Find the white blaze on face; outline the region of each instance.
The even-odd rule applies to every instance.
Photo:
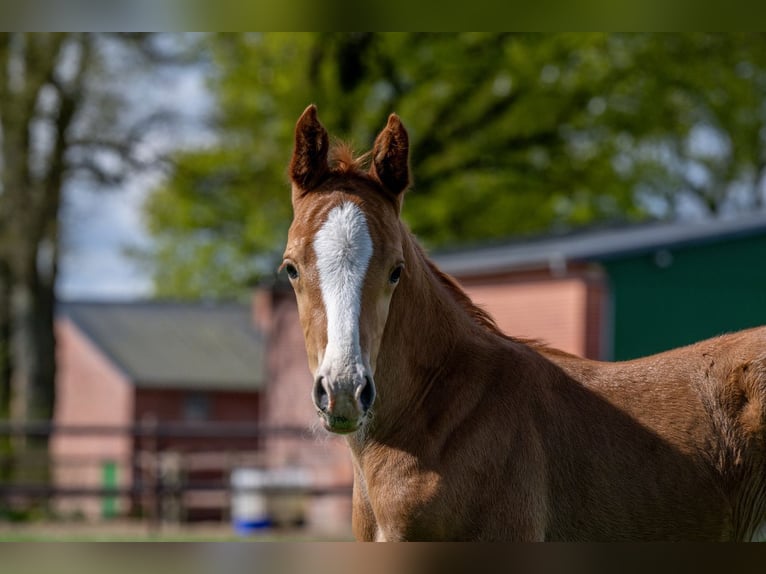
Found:
[[[347,202],[331,210],[325,222],[315,235],[313,245],[316,257],[321,292],[326,314],[327,328],[327,346],[321,359],[320,372],[335,377],[352,375],[353,371],[364,368],[360,347],[359,322],[363,286],[369,262],[373,252],[372,242],[364,214],[356,204]]]

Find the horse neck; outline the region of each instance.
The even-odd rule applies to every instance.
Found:
[[[498,336],[478,323],[470,310],[455,298],[462,293],[451,289],[438,270],[430,264],[425,254],[412,236],[406,231],[404,246],[405,276],[392,299],[387,322],[378,357],[375,379],[378,392],[372,424],[367,437],[382,437],[402,428],[409,437],[416,431],[415,425],[434,418],[428,416],[437,403],[444,406],[455,388],[455,371],[472,372],[471,362],[480,361],[481,348],[490,345],[493,338],[497,340]],[[479,392],[483,381],[478,377],[469,382],[474,392]]]

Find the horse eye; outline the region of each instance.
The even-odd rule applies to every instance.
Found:
[[[399,264],[393,271],[390,276],[389,280],[391,284],[397,284],[400,279],[401,274],[403,266]]]
[[[289,263],[285,265],[285,270],[288,276],[291,280],[297,279],[298,275],[298,272],[296,268],[293,264]]]

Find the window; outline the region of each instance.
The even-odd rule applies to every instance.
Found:
[[[187,421],[205,421],[209,420],[210,412],[210,398],[208,394],[202,393],[191,393],[186,395],[184,406],[184,419]]]

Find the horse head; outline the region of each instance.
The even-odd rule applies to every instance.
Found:
[[[408,135],[399,118],[392,114],[376,139],[371,153],[357,160],[342,146],[331,149],[327,132],[317,118],[316,108],[312,105],[304,111],[295,128],[295,145],[289,169],[294,217],[290,228],[282,266],[295,290],[310,368],[314,376],[312,399],[325,428],[335,433],[350,433],[360,428],[368,418],[376,398],[375,376],[377,361],[391,302],[398,284],[406,278],[402,245],[404,230],[399,218],[403,194],[409,183]]]

